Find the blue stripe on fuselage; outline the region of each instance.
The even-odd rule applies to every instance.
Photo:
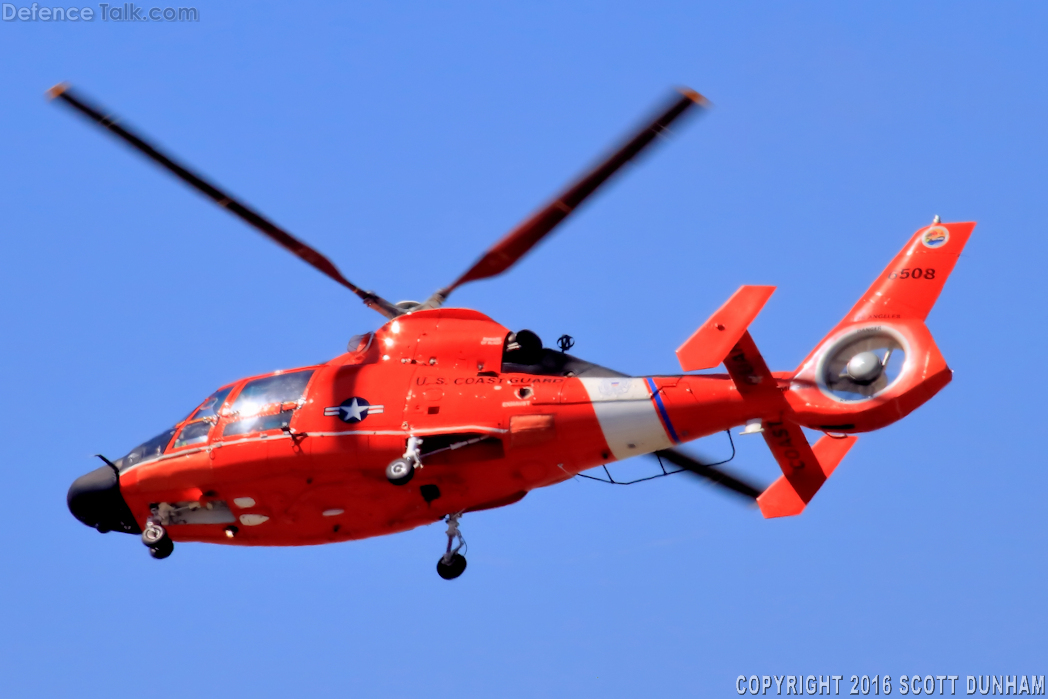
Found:
[[[670,438],[674,444],[679,444],[680,440],[677,435],[666,410],[661,397],[652,378],[648,377],[646,381],[651,392],[655,404]]]

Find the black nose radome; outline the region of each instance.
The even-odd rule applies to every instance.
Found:
[[[79,521],[102,532],[117,531],[137,534],[142,532],[120,492],[118,475],[111,466],[103,466],[75,480],[68,492],[67,503],[70,511]]]

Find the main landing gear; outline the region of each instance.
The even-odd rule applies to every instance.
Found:
[[[466,558],[458,551],[466,549],[466,543],[460,532],[458,524],[461,513],[446,516],[448,526],[446,534],[448,538],[447,549],[445,553],[438,561],[436,568],[441,578],[448,580],[457,578],[465,571],[467,564]]]
[[[169,556],[173,552],[174,544],[163,527],[158,523],[149,519],[141,536],[143,544],[148,548],[151,556],[156,559],[163,559]]]
[[[413,478],[415,470],[422,467],[420,449],[423,439],[411,436],[407,439],[407,447],[403,456],[391,462],[386,469],[386,478],[394,485],[400,486],[406,484]]]

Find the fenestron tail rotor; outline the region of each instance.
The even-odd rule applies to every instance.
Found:
[[[881,392],[897,379],[905,362],[905,348],[899,338],[885,330],[874,330],[846,336],[830,349],[820,362],[821,378],[827,390],[840,400],[860,400],[871,397]]]
[[[106,114],[102,108],[87,101],[66,83],[62,83],[48,90],[47,96],[65,103],[93,122],[102,127],[207,197],[304,261],[351,291],[363,300],[366,305],[391,319],[404,311],[372,292],[361,289],[345,278],[333,263],[321,253],[296,238],[232,196],[179,163],[118,122],[114,116]]]

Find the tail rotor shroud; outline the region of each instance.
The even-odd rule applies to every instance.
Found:
[[[880,393],[894,383],[902,373],[906,358],[906,347],[901,337],[883,329],[879,329],[872,332],[861,332],[841,338],[835,345],[827,350],[822,359],[818,371],[821,386],[836,399],[843,401],[855,401],[864,400]]]

